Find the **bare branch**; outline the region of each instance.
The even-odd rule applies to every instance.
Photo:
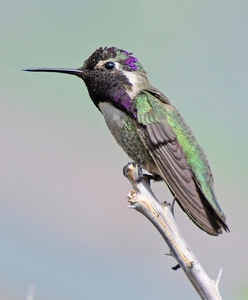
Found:
[[[133,189],[128,195],[128,199],[130,206],[141,213],[150,220],[151,223],[157,228],[169,247],[171,255],[175,258],[198,293],[202,299],[209,300],[222,300],[218,290],[218,285],[221,273],[217,278],[216,282],[210,279],[188,246],[180,233],[172,212],[174,207],[167,203],[160,203],[156,198],[150,187],[147,183],[143,176],[142,171],[139,165],[135,163],[129,163],[123,170],[124,175],[128,178],[132,185]]]

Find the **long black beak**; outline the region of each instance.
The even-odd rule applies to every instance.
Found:
[[[84,73],[84,70],[80,69],[62,68],[26,68],[28,69],[23,69],[23,71],[36,72],[52,72],[68,74],[75,75],[82,78]]]

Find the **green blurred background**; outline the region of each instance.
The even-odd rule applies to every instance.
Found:
[[[224,268],[219,290],[225,300],[248,299],[247,283],[248,279],[247,171],[248,133],[247,102],[248,56],[247,22],[248,4],[244,1],[171,1],[165,0],[143,1],[81,1],[12,0],[1,2],[0,35],[1,39],[0,54],[1,89],[0,114],[1,155],[0,194],[0,300],[26,299],[30,285],[35,287],[35,300],[98,299],[199,299],[197,295],[181,270],[175,272],[170,269],[177,263],[166,255],[168,248],[154,228],[143,216],[132,210],[125,209],[127,202],[126,196],[132,188],[122,174],[122,167],[130,160],[116,144],[107,129],[101,115],[91,102],[83,82],[71,76],[56,74],[31,74],[20,71],[26,67],[79,67],[97,47],[114,45],[135,53],[148,72],[151,82],[168,96],[181,112],[194,131],[207,153],[215,176],[215,188],[220,203],[226,215],[232,233],[215,238],[208,236],[193,225],[182,211],[176,207],[176,219],[188,243],[211,278],[216,278],[220,268]],[[163,183],[154,185],[155,192],[162,201],[172,199]]]

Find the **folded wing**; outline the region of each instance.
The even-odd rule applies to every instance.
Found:
[[[137,131],[140,137],[152,156],[158,168],[163,179],[165,180],[171,191],[181,207],[193,221],[195,224],[208,233],[213,235],[217,235],[222,232],[222,229],[229,230],[225,222],[225,217],[218,204],[213,194],[212,181],[212,177],[204,178],[205,173],[210,171],[207,160],[204,153],[201,149],[200,144],[195,155],[200,155],[197,159],[201,163],[200,172],[202,168],[203,176],[199,179],[199,173],[193,171],[198,166],[191,165],[188,157],[190,153],[190,143],[192,138],[194,143],[197,143],[187,125],[185,124],[184,138],[181,138],[181,144],[175,125],[173,129],[171,118],[172,118],[171,112],[176,109],[169,104],[164,103],[153,94],[145,91],[136,96],[134,100],[137,111],[137,121],[138,119]],[[213,204],[205,197],[204,192],[212,195]],[[189,145],[186,144],[188,138]],[[193,158],[195,153],[191,153]],[[184,124],[180,124],[181,128]],[[182,149],[187,147],[187,150]]]

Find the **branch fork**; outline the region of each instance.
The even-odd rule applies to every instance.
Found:
[[[142,172],[141,166],[136,163],[128,163],[123,170],[124,175],[131,182],[133,189],[128,195],[128,202],[130,203],[129,207],[135,209],[146,217],[158,230],[169,247],[171,255],[174,257],[202,299],[209,300],[220,300],[222,299],[219,293],[218,286],[222,269],[216,281],[210,279],[183,238],[175,221],[173,213],[173,204],[167,203],[168,202],[160,203],[157,198],[156,198]]]

